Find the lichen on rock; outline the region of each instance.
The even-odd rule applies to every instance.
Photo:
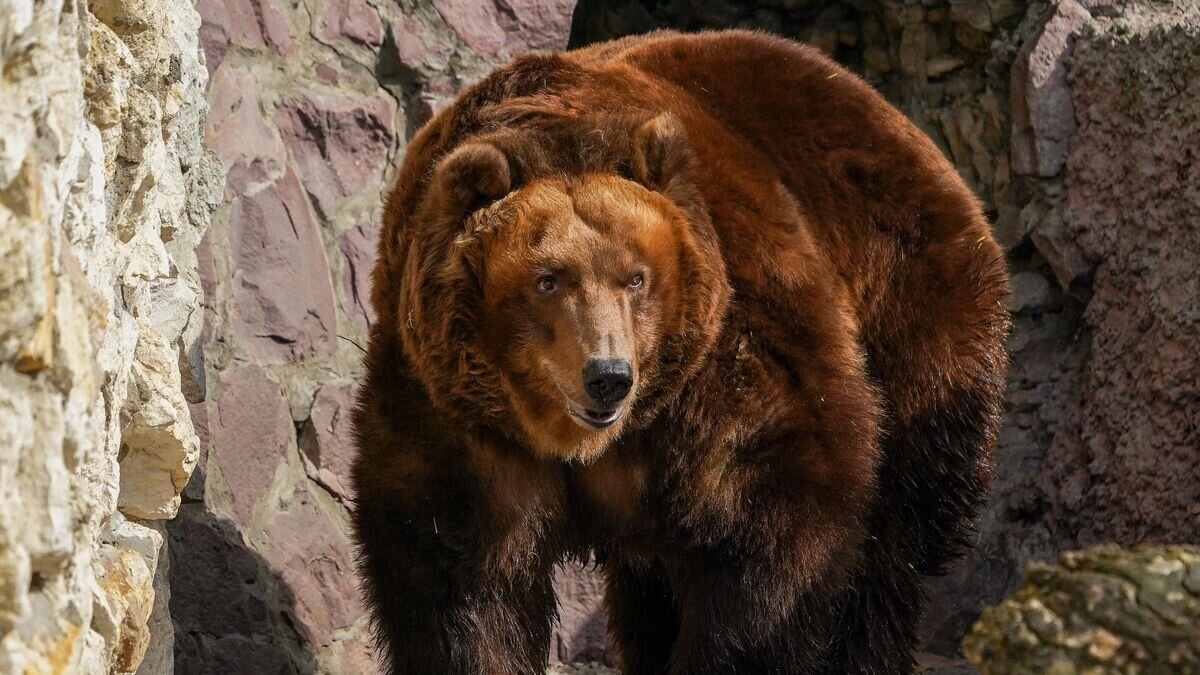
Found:
[[[1045,673],[1055,675],[1082,673],[1200,673],[1200,548],[1181,546],[1141,546],[1128,551],[1111,544],[1087,550],[1062,554],[1057,565],[1033,562],[1028,566],[1023,586],[1002,604],[985,610],[964,642],[964,653],[984,675],[1001,675],[1011,673]]]

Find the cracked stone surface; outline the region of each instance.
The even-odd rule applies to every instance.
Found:
[[[203,397],[204,369],[198,355],[201,292],[195,250],[220,199],[220,161],[204,148],[200,131],[208,107],[203,95],[207,77],[198,36],[200,17],[189,4],[158,0],[103,0],[55,3],[8,0],[0,4],[0,298],[0,600],[0,673],[95,673],[169,672],[172,649],[169,625],[161,520],[175,516],[199,447],[187,405]]]
[[[957,642],[981,611],[1021,585],[1023,564],[1103,541],[1186,540],[1200,530],[1200,351],[1197,309],[1200,111],[1200,17],[1195,3],[1114,3],[1098,0],[759,1],[523,0],[288,0],[101,0],[59,3],[2,0],[0,134],[0,486],[0,672],[371,672],[374,666],[366,624],[346,573],[349,443],[345,420],[372,316],[367,302],[381,197],[412,133],[465,87],[514,53],[584,43],[653,28],[755,27],[810,41],[864,76],[931,135],[984,202],[1013,268],[1013,362],[993,496],[981,515],[977,546],[951,574],[932,582],[922,663],[928,672],[961,672]],[[551,659],[610,662],[596,578],[583,570],[563,569],[556,584],[563,606]],[[1110,658],[1129,657],[1123,637]]]

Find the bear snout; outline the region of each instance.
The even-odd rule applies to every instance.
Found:
[[[599,405],[607,408],[616,405],[628,395],[633,383],[632,368],[629,360],[617,358],[593,358],[586,363],[582,373],[585,388],[592,400]]]

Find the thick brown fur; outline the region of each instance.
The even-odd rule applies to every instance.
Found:
[[[986,488],[1004,388],[1007,283],[1004,262],[977,201],[929,139],[866,84],[809,47],[762,34],[734,31],[692,35],[658,32],[563,54],[520,57],[473,87],[416,134],[387,206],[372,299],[377,314],[356,419],[359,447],[354,477],[361,570],[384,661],[391,673],[542,673],[556,603],[550,581],[554,563],[595,554],[607,578],[610,627],[626,675],[726,673],[894,673],[910,671],[924,575],[936,574],[960,552]],[[592,252],[596,269],[634,257],[646,265],[646,283],[635,292],[588,281],[611,306],[611,346],[626,341],[637,371],[629,411],[611,428],[591,433],[571,424],[549,381],[573,397],[554,373],[581,358],[552,310],[531,294],[521,266],[551,244],[567,254]]]

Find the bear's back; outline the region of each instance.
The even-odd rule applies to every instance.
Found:
[[[875,247],[870,240],[881,231],[891,239],[947,239],[968,231],[986,235],[987,225],[977,201],[931,140],[865,82],[812,47],[762,33],[736,30],[690,34],[659,32],[569,52],[565,57],[586,69],[606,74],[612,90],[580,92],[588,105],[672,111],[683,120],[710,184],[700,186],[706,197],[720,202],[720,193],[729,182],[780,184],[799,202],[807,223],[840,269],[855,269],[855,249]]]

